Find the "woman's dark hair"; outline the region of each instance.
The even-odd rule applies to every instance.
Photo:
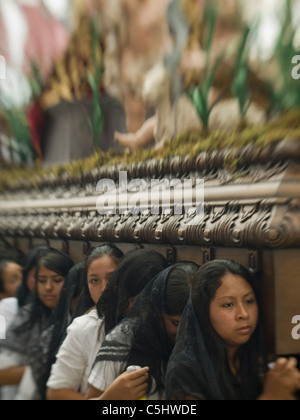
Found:
[[[155,276],[169,266],[168,262],[162,255],[155,251],[142,249],[131,251],[126,255],[113,274],[111,279],[107,287],[97,305],[97,309],[99,318],[104,317],[105,321],[105,329],[106,335],[110,331],[121,321],[128,309],[131,298],[135,298]]]
[[[7,265],[11,262],[7,260],[4,260],[0,261],[0,293],[5,293],[4,284],[3,275],[7,266]]]
[[[88,286],[87,278],[88,270],[91,264],[96,260],[106,256],[111,257],[118,265],[124,256],[123,252],[119,248],[113,244],[106,243],[96,248],[93,248],[86,258],[85,262],[84,275],[83,288],[78,302],[74,311],[73,318],[74,319],[85,314],[89,310],[95,306],[95,303],[91,297]]]
[[[31,294],[30,290],[28,289],[27,280],[29,273],[32,269],[37,268],[38,262],[40,258],[50,252],[51,248],[47,245],[38,245],[30,249],[24,258],[23,267],[23,279],[22,283],[18,289],[17,294],[18,303],[20,308],[27,304]]]
[[[151,376],[155,381],[153,387],[150,380],[149,387],[152,393],[164,391],[164,381],[168,362],[174,346],[170,341],[168,337],[164,321],[164,314],[173,316],[182,314],[190,296],[190,283],[191,279],[199,268],[197,264],[190,262],[180,262],[170,268],[166,275],[166,270],[158,275],[154,281],[158,283],[150,290],[143,292],[141,298],[137,300],[129,314],[129,317],[138,317],[139,321],[135,330],[132,346],[131,350],[126,361],[126,367],[132,365],[149,366]]]
[[[210,305],[218,290],[222,284],[222,279],[228,274],[239,276],[246,280],[252,288],[258,301],[258,295],[253,276],[246,268],[235,262],[230,260],[217,260],[205,264],[198,272],[192,280],[191,294],[191,298],[196,315],[203,334],[207,349],[212,361],[217,376],[220,380],[220,384],[227,399],[237,399],[236,388],[234,385],[234,379],[229,364],[227,350],[225,343],[219,336],[214,329],[210,321]],[[256,399],[262,387],[261,378],[266,366],[265,359],[264,336],[260,321],[257,327],[249,342],[240,348],[236,355],[236,366],[240,377],[242,381],[242,386],[244,395],[251,399]]]
[[[170,274],[169,279],[167,283],[165,297],[165,314],[172,316],[181,315],[185,308],[187,302],[190,296],[190,290],[189,286],[193,276],[195,275],[195,271],[200,267],[195,264],[188,262],[181,262],[176,266],[175,266]]]
[[[22,266],[23,265],[24,257],[24,253],[20,250],[10,245],[8,242],[1,240],[0,245],[0,261],[4,260],[14,262]]]
[[[65,278],[74,264],[74,263],[69,256],[59,251],[51,250],[50,252],[44,255],[40,258],[38,262],[36,276],[37,280],[39,275],[39,270],[43,267],[54,272],[59,275]]]

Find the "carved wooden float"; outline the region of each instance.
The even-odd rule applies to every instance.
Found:
[[[287,139],[266,147],[253,145],[240,149],[226,149],[214,152],[207,152],[195,157],[180,157],[142,162],[128,166],[97,168],[82,175],[58,178],[46,177],[37,181],[34,189],[21,180],[18,186],[1,194],[0,213],[0,236],[26,250],[30,245],[47,241],[53,246],[67,251],[78,262],[91,246],[108,241],[116,242],[125,250],[133,246],[143,246],[155,248],[165,254],[172,263],[178,260],[193,260],[200,264],[215,258],[230,258],[240,262],[255,272],[258,278],[262,299],[262,308],[269,350],[278,354],[300,354],[300,341],[292,338],[292,319],[300,313],[300,140]],[[98,215],[96,208],[98,194],[96,187],[99,180],[108,179],[118,182],[120,171],[127,171],[129,180],[137,178],[147,180],[164,178],[200,178],[205,180],[205,216],[198,225],[189,225],[187,215],[175,215],[173,211],[152,215],[149,211],[139,215],[126,214]],[[119,193],[119,208],[127,208],[128,194]]]

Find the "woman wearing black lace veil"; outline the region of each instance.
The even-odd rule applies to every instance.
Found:
[[[106,392],[117,377],[123,373],[130,365],[137,365],[143,367],[149,367],[150,380],[148,390],[148,397],[162,399],[164,395],[164,377],[168,361],[174,345],[180,317],[189,298],[189,279],[196,271],[198,267],[195,263],[179,263],[166,269],[155,277],[145,288],[135,301],[132,308],[125,319],[113,330],[108,334],[98,354],[92,371],[89,380],[91,387],[87,398],[99,397],[106,400]]]
[[[241,400],[276,399],[276,391],[283,392],[281,380],[278,375],[281,369],[287,369],[290,381],[296,381],[299,374],[296,369],[294,360],[282,360],[277,363],[274,370],[267,373],[268,369],[264,344],[264,337],[261,322],[259,318],[258,299],[256,290],[251,273],[236,262],[225,260],[211,262],[203,266],[192,280],[191,297],[182,318],[175,347],[169,362],[166,380],[166,392],[168,400]],[[288,395],[289,391],[285,390],[281,395]],[[281,367],[281,363],[287,364]]]
[[[153,278],[159,273],[169,266],[168,262],[162,255],[155,251],[144,249],[130,251],[119,265],[111,279],[110,283],[97,304],[97,310],[99,318],[105,318],[105,333],[108,334],[126,315],[129,311],[135,299]]]

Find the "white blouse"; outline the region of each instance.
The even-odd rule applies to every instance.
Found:
[[[51,374],[46,387],[56,390],[65,389],[69,389],[86,394],[88,390],[88,378],[98,352],[104,340],[105,336],[104,320],[99,318],[96,308],[85,315],[74,320],[67,330],[67,336],[59,350],[56,362],[52,367]]]
[[[8,298],[0,301],[0,316],[3,319],[0,319],[0,339],[5,339],[7,331],[13,322],[18,313],[18,300],[15,298]],[[0,370],[8,369],[12,367],[19,366],[23,366],[23,356],[11,351],[3,350],[0,354]],[[7,386],[0,388],[0,400],[13,400],[18,390],[18,386]]]
[[[5,298],[7,299],[0,300],[0,318],[1,316],[0,323],[0,339],[5,339],[6,333],[6,332],[16,317],[17,316],[19,307],[18,306],[18,300],[15,298]]]
[[[130,331],[135,324],[135,319],[132,323],[128,325],[128,329],[125,333],[122,325],[118,325],[106,336],[106,341],[111,343],[111,346],[107,345],[105,350],[114,360],[115,355],[115,360],[98,361],[94,365],[88,379],[89,385],[90,385],[102,392],[106,391],[114,381],[122,372],[126,364],[124,364],[132,346],[132,338],[133,330]],[[161,393],[156,392],[146,396],[148,400],[165,400],[165,392]],[[118,351],[123,353],[123,360],[117,361]],[[155,390],[155,382],[153,378],[153,387]],[[115,347],[116,343],[119,343],[120,347]],[[102,347],[102,356],[104,351]]]

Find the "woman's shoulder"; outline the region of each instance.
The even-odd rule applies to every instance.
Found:
[[[33,304],[29,303],[28,304],[20,308],[17,307],[16,313],[16,317],[14,319],[12,323],[11,328],[13,330],[17,328],[21,328],[24,325],[29,321],[32,310],[32,305]]]
[[[87,329],[89,328],[93,328],[98,327],[102,325],[104,321],[103,318],[99,318],[98,314],[96,309],[92,309],[91,311],[85,314],[84,315],[74,319],[70,326],[68,328],[68,333],[74,330],[75,330],[79,329],[81,333]]]
[[[11,310],[9,309],[18,309],[18,300],[14,297],[10,298],[8,298],[0,300],[0,308]]]
[[[18,301],[17,299],[13,297],[14,298],[8,298],[1,300],[0,301],[0,315],[4,316],[4,317],[8,315],[9,316],[10,314],[15,315],[18,313],[18,309],[19,309],[18,305]]]
[[[138,319],[134,318],[127,318],[120,323],[112,330],[108,333],[105,339],[106,344],[107,343],[112,342],[117,343],[121,343],[124,345],[131,345],[132,340],[134,333],[135,328],[138,322]]]

